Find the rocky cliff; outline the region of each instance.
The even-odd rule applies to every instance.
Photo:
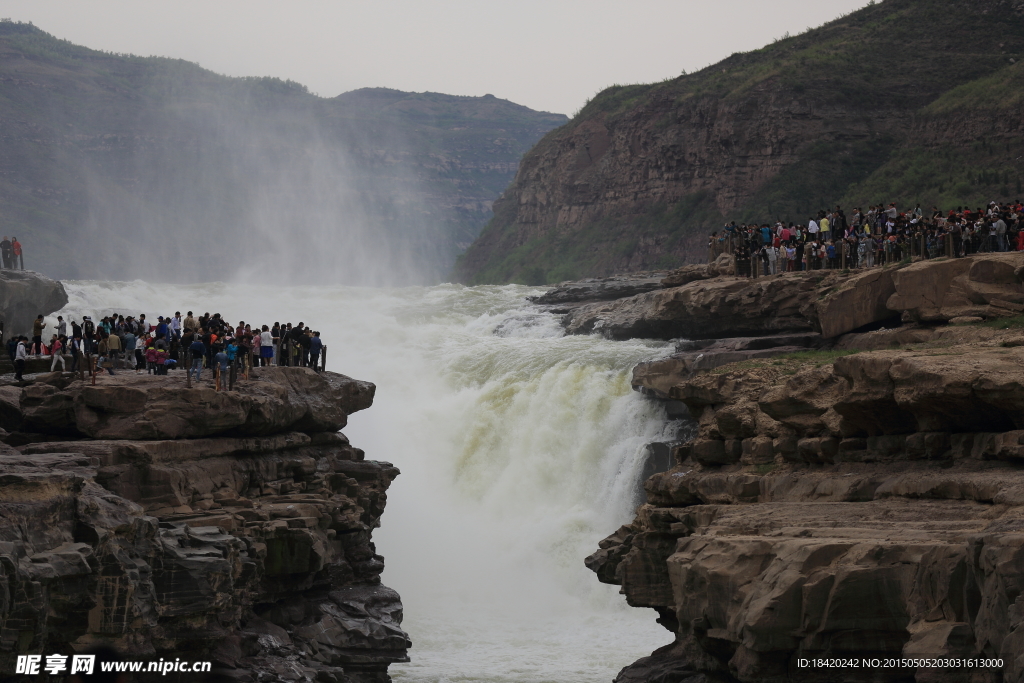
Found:
[[[881,200],[979,206],[994,198],[1011,199],[1019,192],[1021,174],[1012,161],[1024,151],[1024,121],[1016,104],[1024,69],[1019,63],[1024,49],[1024,6],[1015,0],[884,0],[815,29],[658,84],[612,87],[598,95],[566,125],[546,135],[525,157],[513,184],[495,204],[495,216],[457,265],[456,273],[465,283],[523,282],[533,284],[670,266],[704,259],[707,232],[720,229],[724,221],[803,221],[821,208],[875,204]]]
[[[690,415],[697,426],[694,440],[674,446],[674,467],[645,481],[646,500],[633,521],[606,538],[585,562],[603,582],[619,585],[630,605],[653,608],[675,641],[623,670],[617,683],[816,681],[1024,681],[1024,339],[1022,331],[1024,255],[998,254],[965,259],[927,261],[850,275],[816,273],[749,280],[716,276],[613,302],[579,305],[646,312],[628,337],[653,329],[699,332],[704,341],[681,343],[677,354],[635,368],[633,387]],[[864,658],[957,659],[957,663],[903,662],[893,667],[865,665]],[[723,338],[742,331],[775,332],[767,337]],[[694,275],[689,270],[664,279],[671,286]],[[820,668],[805,663],[822,658],[843,664]]]
[[[382,682],[390,662],[407,661],[408,637],[401,629],[402,607],[398,594],[379,583],[384,560],[375,552],[371,532],[380,524],[388,487],[399,471],[389,463],[369,460],[339,432],[351,413],[371,406],[375,386],[333,373],[316,374],[305,368],[261,368],[235,392],[217,392],[203,383],[187,390],[181,378],[122,375],[87,384],[58,373],[37,376],[33,384],[0,386],[0,521],[0,669],[11,672],[16,654],[72,654],[107,643],[131,659],[211,660],[230,681],[262,680]]]
[[[614,340],[634,337],[708,339],[790,332],[817,332],[827,339],[882,324],[965,322],[1002,318],[1024,312],[1024,252],[986,253],[962,259],[936,259],[862,271],[803,271],[753,279],[721,275],[718,266],[690,266],[674,271],[661,281],[663,287],[629,297],[577,305],[567,312],[563,322],[569,334],[599,333]],[[567,286],[544,295],[547,299],[556,298]]]

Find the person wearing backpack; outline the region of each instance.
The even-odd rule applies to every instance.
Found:
[[[72,357],[70,370],[73,374],[77,370],[82,356],[82,345],[81,332],[74,334],[74,335],[70,343],[71,359]]]

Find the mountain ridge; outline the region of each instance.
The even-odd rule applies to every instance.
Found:
[[[593,97],[569,123],[547,134],[525,157],[514,181],[494,207],[495,216],[455,267],[455,278],[468,284],[515,282],[538,284],[673,266],[702,259],[707,234],[727,221],[806,220],[812,212],[841,203],[845,207],[891,200],[950,204],[978,202],[1015,189],[1022,170],[1010,161],[1024,153],[1021,117],[1008,105],[999,124],[974,105],[978,92],[1015,85],[1024,44],[1024,3],[1007,0],[884,0],[806,32],[724,60],[694,73],[650,85],[613,86]],[[950,138],[952,129],[970,131],[970,140]],[[917,160],[910,170],[903,161],[911,156]]]
[[[328,98],[312,95],[304,85],[271,77],[224,77],[185,60],[104,53],[60,40],[31,25],[2,20],[0,30],[0,204],[5,232],[16,234],[25,245],[27,266],[57,277],[197,279],[213,270],[222,280],[239,276],[240,262],[300,275],[311,269],[343,282],[408,284],[440,280],[490,216],[490,203],[512,179],[520,157],[545,132],[567,120],[563,115],[538,112],[500,98],[363,89]],[[202,242],[212,229],[223,232],[234,249],[190,250],[184,242]],[[150,268],[135,268],[132,246],[163,255]],[[109,245],[85,262],[78,252],[83,244]],[[321,246],[304,254],[294,254],[295,242]]]

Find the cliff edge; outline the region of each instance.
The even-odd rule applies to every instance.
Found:
[[[674,446],[674,467],[645,481],[646,500],[632,521],[603,540],[586,562],[602,582],[619,585],[630,605],[653,608],[675,641],[620,672],[617,683],[840,681],[1024,681],[1024,358],[1024,254],[993,254],[961,259],[937,259],[852,274],[816,272],[747,280],[726,276],[701,279],[611,302],[582,303],[567,315],[567,326],[603,310],[603,324],[590,327],[614,337],[693,333],[704,341],[680,342],[676,354],[635,367],[632,386],[689,414],[697,425],[695,439]],[[665,279],[668,286],[689,278],[677,272]],[[723,338],[739,332],[767,335]]]
[[[371,406],[375,386],[333,373],[317,374],[306,368],[260,368],[234,392],[216,392],[204,385],[188,390],[179,378],[123,374],[87,384],[62,373],[39,375],[28,386],[0,385],[0,521],[0,578],[6,598],[0,602],[0,669],[13,672],[17,654],[83,653],[100,644],[111,645],[128,659],[213,661],[215,670],[235,681],[273,680],[383,683],[390,663],[406,660],[410,641],[403,629],[400,596],[379,582],[384,560],[375,551],[371,531],[380,525],[388,487],[400,471],[389,463],[369,460],[338,431],[351,413]]]

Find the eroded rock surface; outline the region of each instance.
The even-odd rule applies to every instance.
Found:
[[[217,392],[207,382],[185,392],[183,377],[146,375],[138,376],[100,376],[96,385],[83,382],[70,382],[70,374],[51,382],[45,376],[20,392],[20,406],[6,406],[0,424],[6,430],[81,436],[99,439],[171,439],[204,437],[220,435],[266,435],[294,430],[315,432],[336,431],[345,426],[348,414],[369,406],[373,397],[374,385],[331,373],[317,373],[307,369],[268,367],[254,370],[255,382],[239,383],[237,391]]]
[[[922,323],[944,323],[951,320],[992,319],[1024,313],[1024,252],[980,254],[960,259],[935,259],[860,272],[818,271],[787,273],[753,279],[731,277],[724,265],[714,264],[683,267],[663,281],[668,288],[611,301],[591,303],[570,310],[562,323],[570,334],[598,333],[609,338],[712,339],[816,331],[827,339],[882,324],[898,324],[900,320]]]
[[[69,300],[63,285],[58,281],[52,280],[32,271],[1,269],[0,274],[0,319],[4,324],[4,340],[9,339],[13,335],[24,334],[31,337],[32,324],[38,314],[47,315],[62,308]]]
[[[668,288],[681,286],[694,281],[709,279],[720,276],[735,276],[735,260],[731,254],[720,254],[714,261],[704,264],[693,264],[684,266],[669,273],[661,282],[662,286]]]
[[[385,509],[387,487],[400,472],[389,463],[368,460],[337,431],[350,413],[370,406],[374,385],[327,372],[320,376],[302,367],[260,369],[239,391],[217,393],[205,387],[185,389],[183,377],[147,378],[125,373],[92,386],[68,380],[2,388],[5,420],[17,422],[24,446],[0,448],[0,667],[13,672],[15,655],[83,651],[99,643],[111,644],[127,656],[212,660],[231,680],[386,682],[388,664],[407,660],[408,637],[401,628],[402,607],[398,594],[379,583],[384,560],[376,553],[371,535]]]
[[[605,301],[627,297],[662,288],[664,273],[642,274],[616,276],[561,283],[542,295],[530,299],[535,303],[544,305],[569,304],[578,304],[584,302]]]
[[[647,500],[633,521],[604,540],[586,563],[602,581],[619,585],[631,605],[655,608],[660,622],[676,635],[675,643],[623,670],[619,681],[737,680],[751,683],[769,681],[1024,681],[1024,398],[1024,350],[1009,335],[986,342],[956,343],[956,329],[950,326],[947,346],[866,352],[838,357],[755,360],[676,378],[669,386],[664,376],[634,375],[634,380],[685,404],[699,425],[696,439],[675,449],[677,466],[646,481]],[[998,672],[947,668],[813,670],[796,664],[801,657],[996,657],[1005,660]]]
[[[730,277],[694,281],[682,286],[655,291],[612,302],[590,304],[579,307],[567,315],[564,324],[569,334],[599,333],[611,339],[626,339],[635,337],[705,339],[745,336],[755,336],[787,332],[815,331],[812,314],[800,309],[812,307],[819,283],[826,275],[817,271],[809,273],[795,273],[754,280]]]

